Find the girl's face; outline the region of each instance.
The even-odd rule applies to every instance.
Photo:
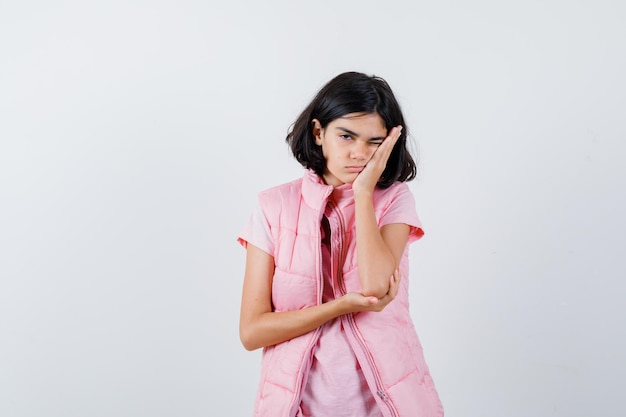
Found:
[[[322,152],[326,162],[323,178],[326,183],[333,186],[338,186],[346,183],[351,184],[363,169],[387,135],[387,130],[384,125],[383,121],[377,113],[368,114],[364,113],[352,113],[334,120],[323,129],[317,119],[313,119],[313,134],[317,145],[322,147]]]

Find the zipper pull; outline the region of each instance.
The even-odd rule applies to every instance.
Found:
[[[386,393],[382,390],[378,390],[377,393],[381,398],[384,402],[388,402],[389,400],[389,399]]]

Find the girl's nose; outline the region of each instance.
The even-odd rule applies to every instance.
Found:
[[[362,160],[367,159],[368,144],[367,143],[363,143],[359,141],[355,141],[351,149],[351,158],[357,160]]]

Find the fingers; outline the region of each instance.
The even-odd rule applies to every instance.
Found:
[[[371,297],[367,297],[368,306],[372,306],[377,304],[379,303],[379,299],[377,297],[369,296]]]
[[[388,147],[392,149],[395,145],[396,141],[397,142],[401,135],[403,127],[399,125],[391,129],[391,130],[388,135],[383,142],[383,144],[388,143]]]
[[[388,293],[380,300],[385,300],[387,304],[393,300],[397,296],[400,286],[401,274],[399,268],[394,271],[394,272],[390,279],[390,285]]]
[[[392,296],[392,299],[395,298],[399,290],[400,285],[401,275],[399,268],[397,268],[391,278],[390,288],[388,294]]]
[[[358,174],[357,178],[353,184],[353,189],[356,191],[360,189],[363,189],[369,192],[373,189],[380,178],[386,167],[389,158],[396,143],[401,135],[402,130],[402,126],[396,126],[390,130],[388,135],[378,147],[367,162],[364,169]]]
[[[395,299],[399,291],[401,279],[401,273],[398,267],[394,272],[390,278],[390,285],[388,293],[380,299],[373,296],[365,296],[359,293],[349,293],[343,296],[353,306],[349,308],[349,311],[355,313],[363,311],[368,311],[379,312],[385,309],[388,304]]]
[[[391,129],[391,130],[389,133],[388,138],[393,138],[393,142],[391,143],[395,144],[400,137],[403,129],[403,126],[399,125],[395,127]]]
[[[382,162],[386,166],[387,161],[394,147],[401,135],[402,130],[402,126],[396,126],[390,130],[389,134],[378,148],[372,157],[372,160],[377,160]]]

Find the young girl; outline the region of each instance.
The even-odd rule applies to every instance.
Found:
[[[434,417],[443,415],[443,410],[423,356],[422,349],[411,320],[408,303],[408,245],[423,235],[411,192],[405,182],[415,178],[416,166],[406,147],[407,130],[400,107],[387,83],[381,78],[351,72],[341,74],[326,84],[296,121],[286,140],[297,160],[307,169],[302,178],[260,193],[258,207],[238,240],[247,250],[240,319],[240,337],[246,349],[264,348],[260,383],[255,406],[255,417],[391,417]]]

